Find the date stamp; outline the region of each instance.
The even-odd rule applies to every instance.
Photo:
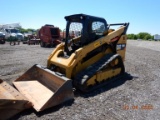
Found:
[[[154,109],[153,105],[149,104],[144,104],[146,105],[123,105],[122,108],[124,110],[153,110]]]

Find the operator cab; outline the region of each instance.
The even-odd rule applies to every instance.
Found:
[[[106,31],[107,27],[107,23],[105,19],[103,18],[91,16],[83,14],[76,14],[74,15],[66,16],[65,18],[67,22],[66,29],[65,50],[64,48],[64,50],[67,54],[68,55],[69,55],[75,51],[75,50],[88,44],[91,43],[99,38],[103,36],[103,32]],[[75,43],[71,45],[69,49],[69,45],[68,45],[70,41]],[[74,39],[72,39],[71,39],[70,35],[74,33]],[[77,40],[73,40],[76,39],[78,39],[78,42]],[[77,42],[74,42],[75,41]]]

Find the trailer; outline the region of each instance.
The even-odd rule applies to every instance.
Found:
[[[38,36],[36,35],[29,35],[28,38],[28,42],[27,40],[28,45],[39,45],[40,44],[40,40]]]
[[[54,46],[60,43],[61,43],[62,39],[60,33],[60,29],[59,28],[54,26],[55,25],[51,25],[45,24],[47,25],[42,26],[40,30],[38,31],[38,35],[40,39],[40,43],[41,47]]]
[[[154,37],[155,42],[156,41],[160,41],[160,35],[159,34],[155,34]]]

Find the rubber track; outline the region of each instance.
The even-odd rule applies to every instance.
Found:
[[[73,82],[74,86],[83,92],[87,92],[91,91],[95,89],[97,89],[97,87],[101,87],[102,85],[106,85],[104,83],[101,85],[100,84],[96,85],[95,85],[91,88],[86,88],[86,84],[87,80],[97,73],[97,72],[102,70],[112,61],[118,58],[119,60],[119,65],[122,69],[122,73],[124,73],[124,67],[122,59],[120,55],[118,54],[108,54],[101,59],[81,72],[76,76]]]

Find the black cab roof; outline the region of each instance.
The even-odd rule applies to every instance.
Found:
[[[107,24],[106,20],[103,18],[89,15],[83,14],[73,14],[75,15],[65,16],[65,18],[67,21],[80,22],[80,21],[85,19],[89,19],[93,21],[100,21]]]

